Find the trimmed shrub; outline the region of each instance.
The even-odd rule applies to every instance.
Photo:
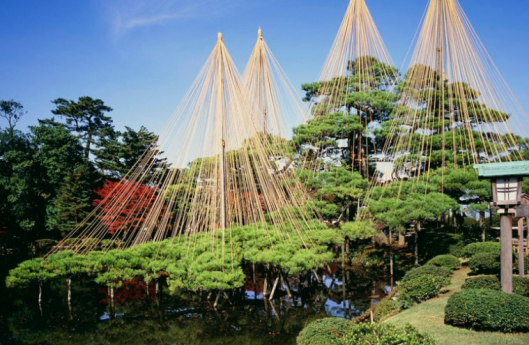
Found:
[[[460,268],[461,264],[458,258],[452,255],[439,255],[428,261],[426,265],[432,265],[440,267],[445,267],[451,270],[455,270]]]
[[[500,243],[498,242],[478,242],[476,243],[472,243],[468,245],[463,249],[463,253],[464,257],[470,258],[477,254],[488,253],[500,253]]]
[[[399,286],[399,300],[400,300],[408,304],[418,303],[430,299],[439,295],[442,288],[450,284],[450,278],[436,275],[423,275],[402,282]]]
[[[518,273],[519,273],[518,256],[518,254],[514,252],[513,255],[513,272]],[[524,257],[524,263],[525,273],[528,273],[529,271],[529,257]]]
[[[513,292],[520,295],[524,296],[529,297],[529,277],[524,277],[514,276],[513,279]]]
[[[495,276],[482,276],[478,277],[466,279],[465,283],[462,285],[462,289],[486,289],[498,291],[501,291],[501,283],[499,277]],[[529,297],[529,277],[525,277],[513,276],[513,292],[520,295],[524,296]]]
[[[347,333],[352,332],[355,327],[355,324],[349,320],[338,318],[323,318],[309,323],[300,333],[297,338],[297,344],[302,345],[313,345],[342,344],[341,340]]]
[[[483,289],[468,289],[453,294],[449,299],[445,311],[445,323],[460,327],[469,328],[477,330],[483,330],[507,332],[524,332],[529,331],[529,298],[514,294],[510,294],[498,291]]]
[[[481,277],[470,278],[466,279],[464,283],[461,288],[464,289],[486,289],[498,291],[501,291],[501,284],[499,278],[496,276],[479,276]]]
[[[500,253],[486,252],[482,253],[476,254],[470,259],[468,264],[470,268],[472,274],[498,274],[500,271]]]
[[[425,265],[420,267],[414,268],[406,273],[401,281],[404,282],[421,276],[430,275],[438,276],[446,278],[450,277],[451,273],[450,269],[444,267],[440,267],[432,265]]]
[[[357,325],[352,332],[347,334],[344,338],[343,344],[352,345],[363,345],[367,344],[374,345],[388,345],[392,344],[407,345],[434,345],[437,343],[429,336],[421,333],[414,327],[408,324],[403,328],[388,324],[368,324],[364,323]]]
[[[401,328],[388,324],[369,324],[365,323],[355,324],[348,320],[333,318],[327,318],[312,322],[301,332],[297,338],[297,345],[327,345],[331,344],[344,345],[363,345],[367,344],[376,345],[386,345],[390,344],[409,345],[435,345],[435,341],[427,335],[422,334],[415,328],[410,325]],[[321,337],[325,333],[331,336]],[[346,332],[343,333],[337,330],[339,329]],[[335,330],[336,332],[328,331]]]
[[[461,243],[458,243],[450,245],[449,246],[448,252],[452,255],[459,258],[464,257],[464,251],[465,245]]]
[[[387,300],[383,300],[378,303],[375,308],[373,313],[374,321],[378,322],[395,311],[399,310],[399,305],[396,301],[389,299]]]

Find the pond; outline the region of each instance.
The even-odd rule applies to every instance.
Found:
[[[272,301],[263,299],[263,279],[258,277],[254,286],[250,273],[244,288],[221,295],[217,308],[213,307],[216,299],[215,295],[186,293],[171,297],[163,288],[158,292],[155,284],[146,285],[140,280],[128,281],[115,292],[114,309],[111,313],[107,289],[89,281],[73,281],[72,286],[72,305],[68,308],[66,283],[61,279],[44,285],[42,307],[37,304],[38,289],[36,285],[21,290],[7,289],[0,283],[0,344],[74,344],[79,345],[124,344],[295,344],[296,337],[306,324],[313,320],[329,316],[351,318],[361,315],[375,303],[391,291],[391,283],[385,276],[386,270],[367,270],[361,267],[350,268],[343,271],[337,266],[318,271],[321,284],[313,278],[301,282],[294,279],[289,280],[292,296],[288,296],[285,285],[277,290]],[[4,256],[0,278],[3,282],[11,263]]]

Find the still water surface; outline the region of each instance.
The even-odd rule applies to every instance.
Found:
[[[213,308],[215,296],[184,294],[176,296],[156,292],[155,284],[151,284],[148,289],[142,281],[130,281],[116,291],[114,312],[110,311],[107,289],[87,281],[73,281],[71,313],[68,308],[66,284],[61,279],[44,286],[42,312],[37,303],[38,286],[32,286],[22,290],[7,290],[0,283],[0,344],[51,344],[99,345],[108,344],[225,344],[229,345],[248,344],[295,344],[295,338],[304,326],[310,321],[328,316],[352,318],[360,315],[371,306],[390,292],[391,285],[382,271],[346,270],[344,275],[340,269],[331,268],[331,271],[320,271],[323,285],[315,281],[300,283],[294,279],[290,281],[293,297],[289,298],[284,290],[277,291],[273,301],[263,300],[261,278],[254,287],[250,276],[244,289],[233,291],[219,299],[219,308]],[[4,282],[9,262],[0,257],[2,268],[0,278]]]

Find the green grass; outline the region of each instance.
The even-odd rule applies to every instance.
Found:
[[[529,344],[529,333],[517,334],[509,334],[486,332],[479,332],[466,329],[453,327],[444,324],[444,310],[448,299],[451,294],[461,290],[461,286],[468,276],[469,271],[468,267],[464,267],[453,274],[451,285],[447,287],[448,292],[435,299],[423,303],[415,306],[384,321],[399,326],[404,326],[407,322],[413,325],[421,331],[429,334],[437,340],[440,345],[457,345],[461,344],[466,345],[525,345]]]

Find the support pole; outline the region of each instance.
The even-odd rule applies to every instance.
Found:
[[[524,258],[525,260],[524,245],[524,233],[523,229],[524,223],[524,219],[523,217],[518,219],[518,246],[519,272],[519,276],[522,277],[525,275]]]
[[[225,253],[225,237],[227,205],[226,184],[226,151],[225,130],[226,122],[225,115],[224,92],[223,54],[223,37],[220,32],[218,35],[218,63],[219,85],[217,102],[218,106],[217,109],[220,113],[221,131],[221,155],[219,164],[220,180],[220,222],[220,228],[222,232],[222,258],[224,261]]]
[[[512,215],[505,213],[500,215],[500,225],[501,261],[501,279],[502,291],[508,293],[512,293],[513,288],[512,277]],[[505,210],[506,213],[509,210]]]

